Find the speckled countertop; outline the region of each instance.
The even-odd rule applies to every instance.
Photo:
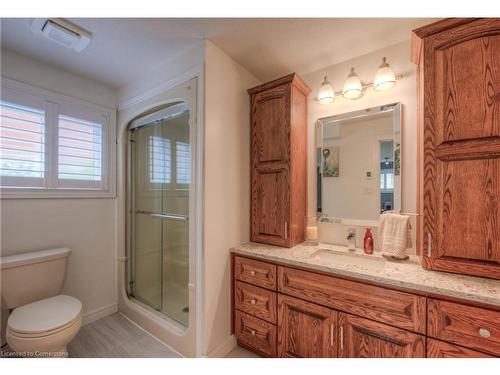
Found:
[[[401,261],[387,260],[379,254],[366,255],[362,250],[358,249],[354,252],[349,252],[345,246],[327,244],[309,245],[304,243],[289,249],[269,245],[249,242],[231,249],[233,253],[282,263],[331,273],[335,275],[346,276],[387,285],[411,289],[418,291],[439,294],[477,302],[500,306],[500,281],[434,271],[426,270],[420,265],[418,257],[412,255],[409,260]]]

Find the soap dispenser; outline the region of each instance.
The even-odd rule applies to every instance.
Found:
[[[366,254],[372,254],[374,250],[374,243],[372,235],[371,228],[366,228],[366,230],[364,238],[364,250]]]

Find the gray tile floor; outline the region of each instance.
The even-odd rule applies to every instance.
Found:
[[[146,357],[175,358],[179,357],[178,355],[153,337],[135,325],[118,312],[86,325],[82,327],[76,338],[72,341],[68,347],[69,357],[91,358],[95,357],[106,358],[118,357],[123,358],[127,357],[142,358]],[[225,356],[228,358],[259,358],[259,356],[241,347],[237,347]]]
[[[68,346],[69,357],[92,358],[111,358],[116,357],[123,358],[132,357],[137,358],[156,357],[167,358],[175,358],[179,357],[178,355],[163,344],[131,322],[119,313],[116,313],[86,325],[82,327],[75,339]]]
[[[68,346],[69,357],[78,358],[177,358],[180,356],[159,341],[135,325],[122,315],[118,313],[115,313],[106,317],[83,326],[78,334],[75,338]],[[227,354],[226,358],[260,358],[257,355],[241,347],[237,347]],[[3,347],[3,351],[10,351],[8,347]]]
[[[231,351],[231,352],[226,355],[226,358],[260,358],[260,356],[241,347],[238,346]]]

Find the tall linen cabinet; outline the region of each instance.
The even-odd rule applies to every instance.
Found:
[[[413,36],[412,59],[418,66],[417,74],[418,86],[418,161],[418,210],[421,215],[418,221],[418,248],[424,268],[491,278],[500,279],[500,18],[483,19],[446,19],[415,30]]]
[[[297,74],[294,73],[248,90],[251,98],[251,241],[286,247],[291,247],[304,241],[304,236],[307,206],[307,99],[310,89]]]

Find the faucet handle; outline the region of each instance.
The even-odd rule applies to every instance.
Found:
[[[356,232],[355,228],[349,228],[347,231],[347,239],[350,239],[355,238]]]

